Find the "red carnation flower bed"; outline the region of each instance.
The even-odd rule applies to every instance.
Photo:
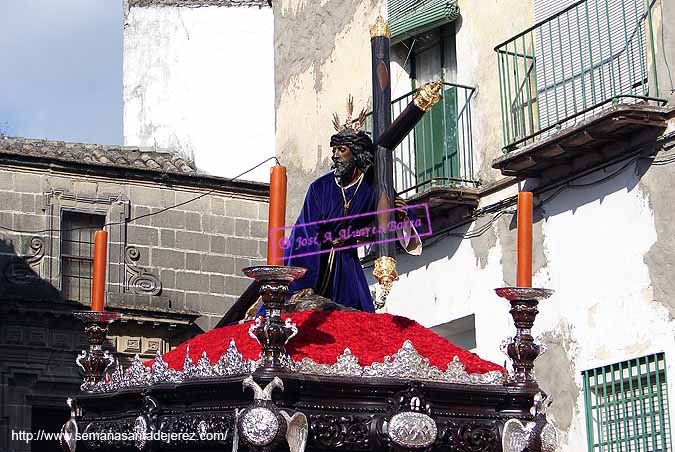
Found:
[[[347,347],[357,357],[361,366],[366,366],[376,362],[381,362],[386,355],[391,355],[401,348],[405,340],[410,340],[418,352],[441,370],[445,370],[454,357],[457,355],[469,373],[483,373],[504,370],[501,366],[480,358],[475,354],[460,348],[414,321],[404,317],[387,314],[377,314],[361,312],[327,311],[305,311],[282,316],[285,318],[289,316],[298,327],[300,333],[287,344],[287,349],[296,361],[308,357],[319,363],[332,365]],[[260,345],[248,335],[249,323],[224,327],[210,331],[195,337],[162,356],[171,368],[182,370],[186,349],[189,344],[191,360],[196,363],[204,350],[212,363],[215,363],[228,347],[230,339],[234,339],[237,348],[245,359],[258,359],[261,351]],[[152,365],[151,360],[145,365]]]

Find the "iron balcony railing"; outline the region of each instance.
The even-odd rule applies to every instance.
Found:
[[[617,102],[666,102],[659,97],[654,48],[654,34],[652,22],[652,5],[650,0],[581,0],[496,47],[498,62],[504,143],[506,151],[530,143],[595,114]]]
[[[477,185],[474,175],[473,164],[473,145],[471,129],[471,100],[475,91],[474,87],[450,83],[443,83],[442,99],[424,115],[414,129],[393,152],[394,162],[394,185],[399,196],[408,197],[426,189],[430,185]],[[392,101],[392,119],[396,118],[412,100],[415,90]],[[370,119],[366,124],[367,130],[372,130]]]

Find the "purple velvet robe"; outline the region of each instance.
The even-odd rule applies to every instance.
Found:
[[[376,191],[372,177],[365,175],[358,189],[356,183],[345,189],[345,197],[350,203],[347,221],[328,221],[344,216],[344,203],[341,191],[332,172],[320,177],[310,185],[301,211],[295,226],[291,231],[284,258],[285,265],[306,267],[307,271],[303,277],[291,284],[290,288],[293,293],[306,288],[311,288],[321,295],[345,306],[368,312],[374,312],[372,297],[355,247],[350,249],[335,251],[331,273],[327,274],[330,245],[330,239],[338,239],[341,231],[347,231],[351,225],[351,231],[375,225],[375,215],[350,217],[354,215],[376,212]],[[320,287],[327,276],[324,292],[319,292]],[[376,240],[376,237],[370,236],[367,241]]]

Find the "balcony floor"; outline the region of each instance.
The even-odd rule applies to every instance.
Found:
[[[675,108],[668,106],[664,107],[640,104],[620,104],[612,107],[536,142],[514,150],[494,160],[492,166],[506,176],[529,177],[560,177],[591,168],[619,157],[634,152],[636,148],[652,141],[661,134],[667,126],[667,121],[675,115]]]
[[[464,218],[478,206],[481,191],[477,188],[462,186],[457,186],[435,185],[406,199],[406,201],[409,205],[418,204],[428,204],[431,223],[432,235],[434,230],[440,230]],[[419,215],[424,215],[424,212],[414,212]]]

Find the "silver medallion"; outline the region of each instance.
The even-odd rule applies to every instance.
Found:
[[[262,407],[256,407],[247,411],[243,414],[240,422],[241,427],[240,434],[249,442],[255,446],[259,447],[269,445],[275,438],[279,430],[279,422],[274,412],[268,408]]]
[[[423,413],[415,412],[403,412],[395,415],[391,418],[388,427],[388,434],[390,438],[395,444],[408,448],[424,448],[430,446],[436,439],[438,431],[435,421],[429,416]]]

